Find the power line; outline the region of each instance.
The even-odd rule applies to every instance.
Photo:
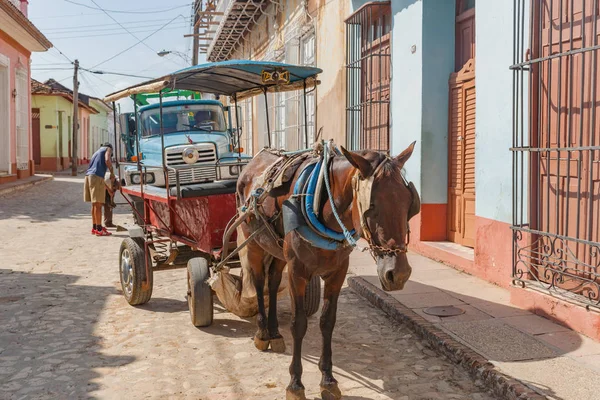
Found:
[[[127,32],[145,46],[151,50],[155,53],[157,52],[147,44],[140,40],[137,36],[132,33],[124,26],[105,10],[97,4],[95,0],[91,0],[93,4],[94,4],[110,18],[118,24]],[[66,0],[64,1],[69,1],[70,3],[70,0]]]
[[[135,75],[131,74],[121,73],[108,71],[96,70],[92,70],[84,68],[79,68],[87,72],[94,74],[100,74],[115,75],[128,77],[132,77],[146,79],[152,79],[151,77]]]
[[[127,48],[116,54],[101,62],[97,64],[90,68],[95,68],[117,57],[131,49],[157,33],[160,31],[176,19],[180,17],[182,15],[178,15],[168,22],[160,27],[152,33],[148,35],[142,39],[138,39],[138,42],[135,43]],[[152,50],[149,46],[145,45],[149,48],[155,53],[157,52],[153,50]],[[131,35],[134,36],[135,38],[135,35]]]
[[[100,6],[94,1],[91,1],[98,7],[93,7],[86,4],[79,3],[71,0],[64,0],[65,2],[95,10],[99,10],[105,12],[131,14],[151,14],[162,13],[189,6],[189,3],[187,4],[174,7],[167,9],[158,10],[152,11],[138,11],[116,10],[112,10],[104,9]]]
[[[63,53],[57,46],[53,44],[53,48],[57,51],[59,52],[59,54],[69,61],[72,65],[74,62],[74,61]]]
[[[134,33],[143,33],[154,32],[150,29],[143,29],[141,30],[134,30],[126,32],[100,33],[96,33],[88,35],[61,36],[47,35],[53,40],[67,39],[84,38],[97,37],[112,36],[116,36]],[[171,27],[163,30],[172,30],[186,28],[188,24],[175,24]],[[67,32],[70,34],[74,34],[77,32]]]
[[[107,24],[81,25],[53,28],[44,28],[40,27],[39,29],[45,32],[55,31],[70,30],[83,30],[87,31],[91,28],[98,27],[109,27],[115,25],[115,26],[119,24],[115,23],[109,23]],[[169,20],[166,18],[162,18],[158,19],[141,20],[133,21],[127,21],[126,24],[141,24],[150,23],[163,22]],[[191,24],[191,18],[188,17],[190,21]]]

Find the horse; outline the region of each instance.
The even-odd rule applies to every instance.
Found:
[[[277,316],[277,290],[281,282],[283,270],[287,264],[292,310],[293,355],[289,370],[291,379],[286,391],[286,399],[297,400],[306,399],[302,382],[302,365],[301,360],[302,344],[307,328],[307,318],[304,307],[304,298],[307,284],[314,275],[319,276],[325,281],[320,327],[322,335],[322,352],[318,366],[323,376],[320,385],[322,399],[340,399],[341,392],[332,373],[332,335],[336,319],[338,298],[348,270],[352,246],[341,246],[333,251],[316,247],[293,230],[284,235],[281,212],[284,202],[292,196],[294,184],[309,160],[305,160],[288,183],[270,192],[260,203],[261,217],[248,217],[238,228],[238,243],[245,240],[263,224],[271,225],[253,237],[240,255],[241,263],[248,266],[256,289],[258,305],[257,326],[254,342],[257,349],[264,351],[270,346],[273,352],[285,352],[285,342],[279,331]],[[403,167],[412,154],[415,146],[414,142],[396,157],[373,151],[349,152],[341,146],[342,154],[334,155],[327,171],[333,202],[326,195],[321,202],[320,218],[325,226],[338,232],[344,229],[338,221],[366,240],[377,265],[377,273],[383,289],[389,291],[402,289],[409,278],[412,270],[406,255],[410,232],[408,220],[419,212],[420,201],[414,185],[407,183],[402,174]],[[271,152],[261,152],[244,168],[238,179],[236,194],[238,205],[247,204],[255,189],[261,184],[261,174],[279,158]],[[265,279],[267,279],[269,301],[268,316],[265,311],[264,297]]]

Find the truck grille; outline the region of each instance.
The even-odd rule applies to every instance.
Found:
[[[209,181],[213,181],[217,179],[215,166],[216,160],[216,152],[213,144],[197,144],[195,145],[186,145],[173,147],[166,149],[166,163],[168,167],[182,168],[179,172],[179,180],[180,184],[184,184],[199,183]],[[190,147],[195,148],[199,154],[198,161],[193,166],[185,163],[182,156],[183,151]],[[175,172],[170,170],[168,173],[170,186],[174,186],[176,182]]]
[[[212,181],[216,180],[216,169],[214,165],[210,166],[200,166],[191,168],[181,169],[179,172],[179,183],[182,184],[200,183],[208,181]],[[176,175],[174,171],[169,171],[169,186],[176,186]]]

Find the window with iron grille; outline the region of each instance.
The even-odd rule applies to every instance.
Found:
[[[287,150],[296,150],[307,147],[314,141],[315,135],[316,103],[314,91],[308,90],[306,96],[306,112],[304,102],[304,90],[268,94],[269,117],[271,126],[271,143],[274,148],[283,148]],[[300,37],[291,39],[284,47],[284,52],[277,61],[308,66],[315,66],[315,33],[311,30]],[[306,144],[305,136],[309,137]]]
[[[598,78],[598,33],[600,18],[598,1],[573,0],[564,2],[560,0],[515,0],[513,84],[513,222],[513,281],[525,287],[539,289],[592,306],[600,307],[600,82]]]
[[[241,146],[246,154],[253,154],[253,103],[252,98],[248,98],[238,103],[241,108],[242,126]]]
[[[390,44],[391,28],[391,10],[390,1],[385,2],[373,2],[366,4],[349,17],[346,22],[346,127],[348,146],[351,150],[369,149],[389,152],[390,146],[390,100],[391,54]]]

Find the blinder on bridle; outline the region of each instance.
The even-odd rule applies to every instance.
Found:
[[[413,183],[414,182],[407,182],[403,175],[402,180],[405,186],[409,190],[411,197],[411,203],[407,214],[407,239],[403,247],[399,248],[392,248],[384,247],[374,244],[372,234],[365,219],[365,213],[370,209],[372,190],[375,177],[384,164],[389,160],[389,158],[381,162],[370,177],[366,179],[362,179],[358,170],[353,178],[353,187],[357,201],[358,209],[360,217],[360,222],[363,233],[369,245],[369,249],[372,255],[387,255],[405,253],[408,251],[408,246],[410,242],[410,226],[408,226],[410,219],[419,213],[421,205],[420,197]]]

